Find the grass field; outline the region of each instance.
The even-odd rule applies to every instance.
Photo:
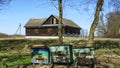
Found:
[[[58,42],[58,40],[56,39],[25,39],[24,37],[20,37],[18,38],[1,38],[0,43],[0,66],[1,66],[0,68],[3,68],[3,64],[8,64],[6,65],[11,66],[18,65],[31,63],[30,48],[28,47],[29,45],[40,44],[50,45],[51,44],[57,44]],[[120,65],[120,48],[116,47],[112,48],[108,48],[111,47],[110,43],[111,44],[113,44],[112,46],[119,46],[119,39],[103,38],[95,38],[95,41],[99,41],[101,42],[102,41],[103,43],[102,44],[100,43],[100,44],[102,47],[95,50],[95,55],[97,59],[98,60],[102,63],[100,64],[104,64],[103,65],[108,61],[116,66]],[[78,44],[76,43],[81,43],[86,41],[88,39],[86,38],[71,37],[69,38],[64,38],[64,43],[69,44],[69,43],[79,46],[83,45],[84,47],[84,44]],[[107,41],[105,42],[103,41]],[[109,44],[110,46],[108,46]],[[104,46],[106,47],[103,47]]]

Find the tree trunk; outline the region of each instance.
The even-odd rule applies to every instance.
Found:
[[[94,40],[94,32],[97,25],[99,21],[99,15],[103,5],[104,0],[98,0],[97,3],[95,12],[94,19],[94,20],[91,26],[89,34],[88,41],[90,42]]]
[[[63,44],[63,36],[62,23],[62,17],[63,13],[62,6],[62,0],[58,0],[59,13],[59,24],[58,29],[59,41],[59,45]]]
[[[118,34],[119,38],[119,49],[120,47],[120,23],[119,26],[119,36]]]

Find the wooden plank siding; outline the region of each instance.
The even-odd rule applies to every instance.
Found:
[[[45,28],[27,28],[26,31],[26,36],[57,36],[58,34],[58,28],[54,27],[49,28],[51,27],[47,28],[49,27]]]
[[[58,28],[56,27],[46,27],[42,28],[26,28],[26,36],[58,36]],[[77,28],[68,27],[64,27],[63,30],[63,35],[66,36],[78,36],[80,33],[79,29]]]
[[[47,18],[35,19],[31,19],[27,22],[25,26],[26,32],[26,36],[58,36],[58,31],[59,17],[54,15],[51,15],[51,16]],[[80,32],[81,28],[76,24],[72,21],[68,19],[63,18],[62,24],[63,36],[79,36],[80,34]]]
[[[64,33],[65,31],[64,36],[79,36],[80,32],[80,29],[79,28],[69,27],[65,27],[64,31],[65,29]]]

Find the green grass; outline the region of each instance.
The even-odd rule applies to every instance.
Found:
[[[29,56],[18,56],[16,57],[12,57],[7,60],[8,61],[3,62],[9,66],[16,65],[18,65],[27,64],[31,62],[31,57]]]
[[[53,44],[59,43],[58,42],[58,40],[56,39],[13,39],[11,40],[0,40],[0,66],[1,66],[0,68],[3,68],[3,64],[7,64],[9,66],[19,65],[31,63],[31,59],[29,50],[30,50],[29,48],[24,50],[22,49],[27,45],[42,44],[48,45]],[[98,41],[96,46],[98,46],[99,50],[98,48],[95,52],[95,54],[99,60],[100,59],[102,61],[106,60],[106,58],[104,58],[104,55],[108,53],[109,53],[113,55],[119,55],[120,57],[120,49],[116,47],[112,48],[106,48],[109,47],[109,43],[110,45],[114,45],[110,47],[112,47],[115,45],[116,46],[118,45],[117,41],[119,40],[117,39],[105,39],[105,41],[102,37],[101,39],[97,39],[94,41]],[[78,38],[74,38],[70,37],[72,38],[64,38],[64,43],[73,43],[78,46],[82,46],[77,43],[81,42],[86,42],[87,40],[88,39]],[[111,60],[114,65],[120,65],[120,61],[118,59],[114,60],[118,62],[115,62]],[[5,58],[7,59],[3,61],[2,59]],[[108,42],[105,42],[106,41]]]
[[[22,65],[26,64],[31,63],[31,58],[30,53],[27,52],[22,50],[18,51],[12,50],[10,51],[0,51],[0,68],[4,68],[3,65],[4,64],[8,65],[9,67],[16,65]],[[14,52],[14,53],[13,54],[13,52]],[[13,68],[14,67],[12,67],[12,68]]]
[[[0,65],[1,67],[0,68],[3,68],[3,64],[5,64],[9,66],[10,67],[11,66],[18,65],[22,65],[31,63],[31,58],[29,54],[29,56],[19,55],[15,56],[17,55],[12,55],[14,56],[6,56],[6,59],[5,57],[6,60],[1,60]]]

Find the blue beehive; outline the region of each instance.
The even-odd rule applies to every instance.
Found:
[[[38,47],[39,46],[35,47],[31,47],[31,53],[32,61],[31,59],[32,63],[41,63],[48,64],[50,61],[50,52],[49,48],[40,46]]]

